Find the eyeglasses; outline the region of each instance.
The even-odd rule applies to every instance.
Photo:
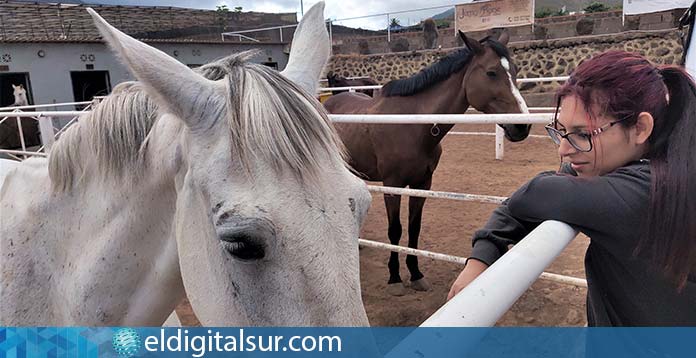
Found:
[[[589,132],[573,132],[562,134],[564,133],[554,127],[558,122],[554,121],[552,125],[544,126],[547,132],[556,145],[560,145],[562,139],[568,140],[572,147],[581,152],[590,152],[593,148],[592,137],[597,136],[612,126],[625,120],[625,118],[620,120],[614,121],[606,124]]]
[[[590,152],[593,148],[592,136],[597,136],[609,128],[627,119],[629,117],[625,117],[619,120],[608,123],[589,132],[582,132],[578,131],[574,132],[566,133],[565,134],[556,128],[558,123],[557,118],[560,105],[560,98],[551,124],[544,126],[547,132],[555,144],[560,145],[562,139],[568,140],[572,147],[581,152]]]

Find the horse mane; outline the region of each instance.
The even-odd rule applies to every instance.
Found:
[[[197,72],[211,80],[226,80],[228,87],[227,119],[231,137],[232,153],[248,171],[257,159],[270,163],[278,171],[287,166],[301,176],[308,174],[319,174],[321,157],[327,155],[344,163],[345,152],[326,112],[315,98],[276,71],[266,66],[248,62],[258,51],[245,51],[197,68]],[[52,149],[49,156],[49,174],[55,190],[65,191],[71,188],[75,179],[85,176],[84,170],[80,147],[84,142],[98,165],[98,175],[102,178],[123,178],[127,172],[136,178],[146,164],[144,153],[150,132],[159,116],[158,107],[139,82],[125,82],[116,86],[111,94],[105,98],[88,113],[81,116],[78,123],[66,131]]]
[[[408,96],[416,94],[431,87],[436,84],[443,81],[448,78],[453,74],[463,69],[470,61],[473,56],[471,51],[467,48],[463,48],[442,58],[433,64],[423,69],[410,77],[391,81],[387,83],[382,87],[381,92],[382,96],[386,97],[399,96]],[[483,45],[488,45],[499,56],[510,60],[509,51],[505,46],[490,37],[486,37],[480,41]]]
[[[137,169],[143,165],[144,157],[141,150],[158,116],[157,106],[145,92],[141,84],[137,82],[124,82],[117,85],[110,95],[94,106],[90,112],[80,116],[79,121],[65,132],[55,144],[49,155],[49,174],[55,190],[65,191],[71,188],[75,178],[80,178],[84,175],[83,158],[80,148],[83,142],[89,150],[98,166],[98,175],[103,178],[112,177],[122,177],[125,172],[138,173]]]

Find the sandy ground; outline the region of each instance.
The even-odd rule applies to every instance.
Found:
[[[559,163],[554,144],[548,138],[530,138],[520,143],[506,142],[504,161],[494,160],[494,138],[490,136],[472,136],[448,135],[443,141],[444,152],[433,180],[433,190],[503,196],[507,196],[538,172],[557,169]],[[394,297],[386,293],[388,251],[363,247],[361,251],[361,278],[364,304],[372,326],[417,326],[444,304],[451,284],[461,269],[460,265],[419,258],[420,268],[434,288],[426,293],[410,290],[406,296]],[[428,199],[425,206],[419,248],[436,252],[465,256],[470,253],[472,234],[485,223],[495,205],[436,199]],[[585,311],[585,289],[546,281],[538,281],[524,294],[507,314],[497,323],[501,326],[582,326],[586,324]],[[588,240],[580,235],[546,271],[584,278],[583,259]],[[362,231],[361,238],[388,243],[386,214],[382,194],[373,194],[373,203]],[[177,310],[185,326],[198,324],[189,306],[185,301]],[[452,131],[493,131],[492,125],[459,125]],[[401,215],[405,234],[407,225],[408,200],[403,197]],[[409,277],[403,255],[401,259],[402,278],[407,282]],[[543,134],[542,126],[534,126],[533,134]],[[404,235],[400,243],[405,246],[408,238]]]

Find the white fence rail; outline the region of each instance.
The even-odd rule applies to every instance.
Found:
[[[423,323],[420,327],[486,327],[493,326],[497,321],[532,284],[537,280],[546,267],[550,265],[563,250],[577,235],[577,231],[565,223],[554,221],[546,221],[540,225],[486,270],[476,279]]]
[[[569,76],[559,76],[557,77],[549,77],[531,78],[527,78],[517,79],[517,83],[533,83],[552,82],[556,81],[561,82],[569,80]],[[317,89],[319,92],[323,92],[341,90],[347,90],[353,92],[357,90],[374,89],[381,89],[383,85],[372,85],[368,86],[358,86],[336,87],[325,87]],[[368,77],[359,77],[362,78],[370,78]]]
[[[3,153],[16,160],[21,160],[20,156],[26,157],[31,156],[47,157],[46,153],[51,147],[55,141],[70,125],[76,121],[79,116],[88,112],[94,102],[80,102],[62,103],[47,105],[38,105],[14,107],[4,107],[0,108],[0,124],[10,120],[16,120],[21,150],[0,149],[0,153]],[[42,145],[35,151],[29,151],[25,142],[22,120],[24,118],[32,119],[38,121],[40,135]],[[69,106],[72,105],[87,105],[82,111],[50,111],[28,112],[22,112],[21,109],[31,109],[53,107]],[[61,117],[73,118],[60,130],[54,127],[52,119]]]
[[[329,116],[334,123],[360,123],[383,124],[548,124],[553,118],[553,113],[518,114],[514,114],[440,114],[436,115],[418,114],[374,114],[370,115],[358,114],[333,114]]]

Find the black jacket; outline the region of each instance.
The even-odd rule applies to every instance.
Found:
[[[696,326],[696,276],[692,273],[684,289],[679,293],[673,284],[642,255],[636,257],[634,253],[648,213],[651,175],[649,161],[641,160],[630,164],[606,175],[590,178],[575,177],[569,168],[562,169],[562,173],[548,172],[542,173],[523,186],[493,213],[484,228],[476,232],[473,239],[473,251],[471,257],[490,265],[508,250],[508,245],[516,243],[544,220],[558,220],[569,224],[591,238],[585,257],[585,268],[588,285],[587,312],[589,326]]]

